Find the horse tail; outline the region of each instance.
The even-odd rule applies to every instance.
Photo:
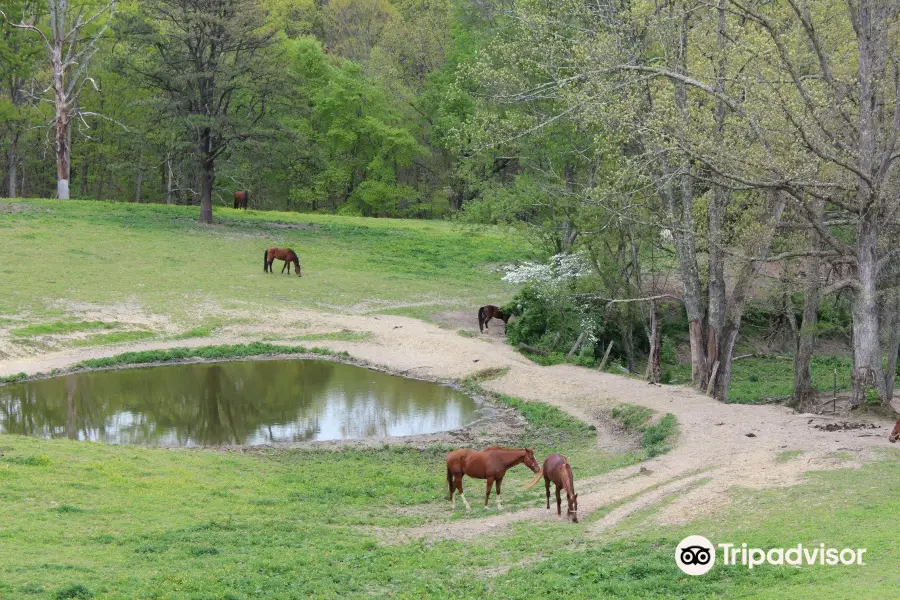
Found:
[[[453,478],[449,465],[447,466],[446,475],[447,481],[450,494],[452,494],[453,488]]]
[[[532,489],[543,476],[544,474],[543,468],[541,468],[532,481],[528,483],[525,487],[525,489]]]
[[[484,316],[485,311],[485,307],[483,306],[479,308],[478,312],[478,316],[479,326],[480,332],[483,332]]]
[[[267,269],[268,261],[268,249],[267,249],[265,250],[264,251],[264,271],[268,270]]]

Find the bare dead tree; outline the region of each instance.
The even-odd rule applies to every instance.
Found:
[[[55,150],[57,165],[57,196],[61,199],[69,199],[70,159],[70,125],[76,114],[79,95],[87,83],[99,89],[88,73],[91,60],[100,48],[100,41],[110,24],[117,0],[110,0],[92,14],[84,4],[76,8],[71,6],[69,0],[47,0],[49,12],[49,25],[47,33],[35,23],[28,23],[23,19],[18,23],[10,22],[6,14],[0,11],[5,21],[13,27],[33,32],[40,37],[46,48],[51,80],[47,93],[52,91],[52,103],[55,109],[55,115],[52,124],[54,130]]]

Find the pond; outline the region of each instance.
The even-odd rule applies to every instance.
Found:
[[[0,387],[0,433],[13,433],[48,438],[63,438],[123,444],[180,446],[277,443],[372,438],[433,433],[457,429],[480,418],[490,411],[468,396],[448,386],[400,377],[359,367],[321,360],[259,360],[211,363],[198,363],[79,373]]]

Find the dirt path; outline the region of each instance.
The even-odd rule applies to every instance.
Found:
[[[602,425],[604,411],[621,402],[643,405],[661,413],[673,412],[679,423],[679,438],[673,451],[637,466],[621,469],[596,478],[579,481],[579,508],[582,517],[602,507],[615,507],[591,527],[593,534],[606,531],[631,515],[666,501],[652,519],[662,523],[684,522],[712,512],[726,502],[729,491],[737,486],[760,488],[796,484],[806,471],[855,466],[877,455],[879,448],[887,448],[888,422],[877,422],[879,429],[827,432],[813,427],[832,418],[796,413],[779,406],[724,405],[686,388],[653,386],[634,379],[567,365],[538,367],[505,345],[498,334],[468,337],[449,329],[403,317],[324,313],[297,309],[269,316],[267,326],[233,326],[217,337],[178,341],[141,343],[114,347],[72,350],[0,361],[0,376],[18,372],[35,373],[65,367],[84,359],[133,350],[246,342],[263,335],[275,343],[304,334],[348,329],[371,334],[364,342],[321,341],[314,344],[349,352],[352,356],[393,370],[439,380],[462,378],[487,368],[509,368],[504,376],[484,384],[490,390],[552,404],[588,422]],[[392,533],[389,542],[415,538],[465,539],[527,519],[556,519],[541,507],[513,512],[489,513],[483,518],[454,522],[452,529],[444,522]]]

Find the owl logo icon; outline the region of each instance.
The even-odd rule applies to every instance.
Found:
[[[708,572],[715,564],[715,549],[712,543],[706,537],[693,535],[686,538],[680,542],[676,548],[675,559],[677,566],[685,573],[693,576],[702,575]]]

